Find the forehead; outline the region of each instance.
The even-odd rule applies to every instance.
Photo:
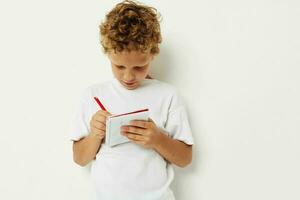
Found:
[[[146,65],[150,62],[151,58],[151,56],[150,52],[144,53],[137,51],[133,51],[129,52],[127,51],[123,51],[121,52],[113,53],[113,52],[108,54],[108,56],[111,62],[116,65],[131,66],[142,66]]]

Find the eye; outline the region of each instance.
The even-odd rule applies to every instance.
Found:
[[[144,67],[134,67],[135,70],[140,71],[142,71],[146,68]]]
[[[119,69],[125,69],[125,67],[121,65],[120,66],[118,65],[115,66]]]

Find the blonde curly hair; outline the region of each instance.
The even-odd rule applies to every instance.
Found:
[[[155,8],[144,5],[135,1],[126,0],[120,3],[119,3],[107,14],[104,22],[99,25],[101,38],[101,44],[104,50],[104,53],[128,51],[138,51],[145,52],[150,51],[151,54],[159,54],[159,45],[162,39],[160,29],[160,15]]]

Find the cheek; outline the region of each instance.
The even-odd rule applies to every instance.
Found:
[[[113,68],[112,70],[115,76],[118,77],[122,76],[122,71],[121,71],[117,69]]]
[[[139,75],[140,73],[140,76],[147,76],[150,70],[150,67],[147,68],[143,70],[138,72]]]
[[[143,78],[145,78],[148,74],[148,70],[143,70],[145,71],[140,71],[136,73],[136,77]]]

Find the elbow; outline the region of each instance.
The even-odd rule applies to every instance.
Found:
[[[177,166],[181,168],[182,168],[186,167],[192,163],[192,159],[191,158],[187,158],[189,159],[185,159],[183,162],[177,163]]]
[[[81,159],[77,157],[74,155],[73,157],[73,161],[78,165],[82,167],[85,167],[89,162],[83,159]]]
[[[82,167],[84,167],[88,164],[87,163],[78,161],[74,161],[76,164]]]
[[[78,165],[82,167],[86,166],[90,161],[87,157],[88,156],[85,156],[86,153],[82,150],[83,149],[78,147],[81,147],[77,145],[81,144],[77,141],[73,143],[73,161]]]
[[[179,162],[178,161],[177,166],[182,168],[186,167],[192,163],[192,149],[193,148],[189,147],[189,151],[187,153],[184,157],[184,158],[181,159],[181,162]]]

